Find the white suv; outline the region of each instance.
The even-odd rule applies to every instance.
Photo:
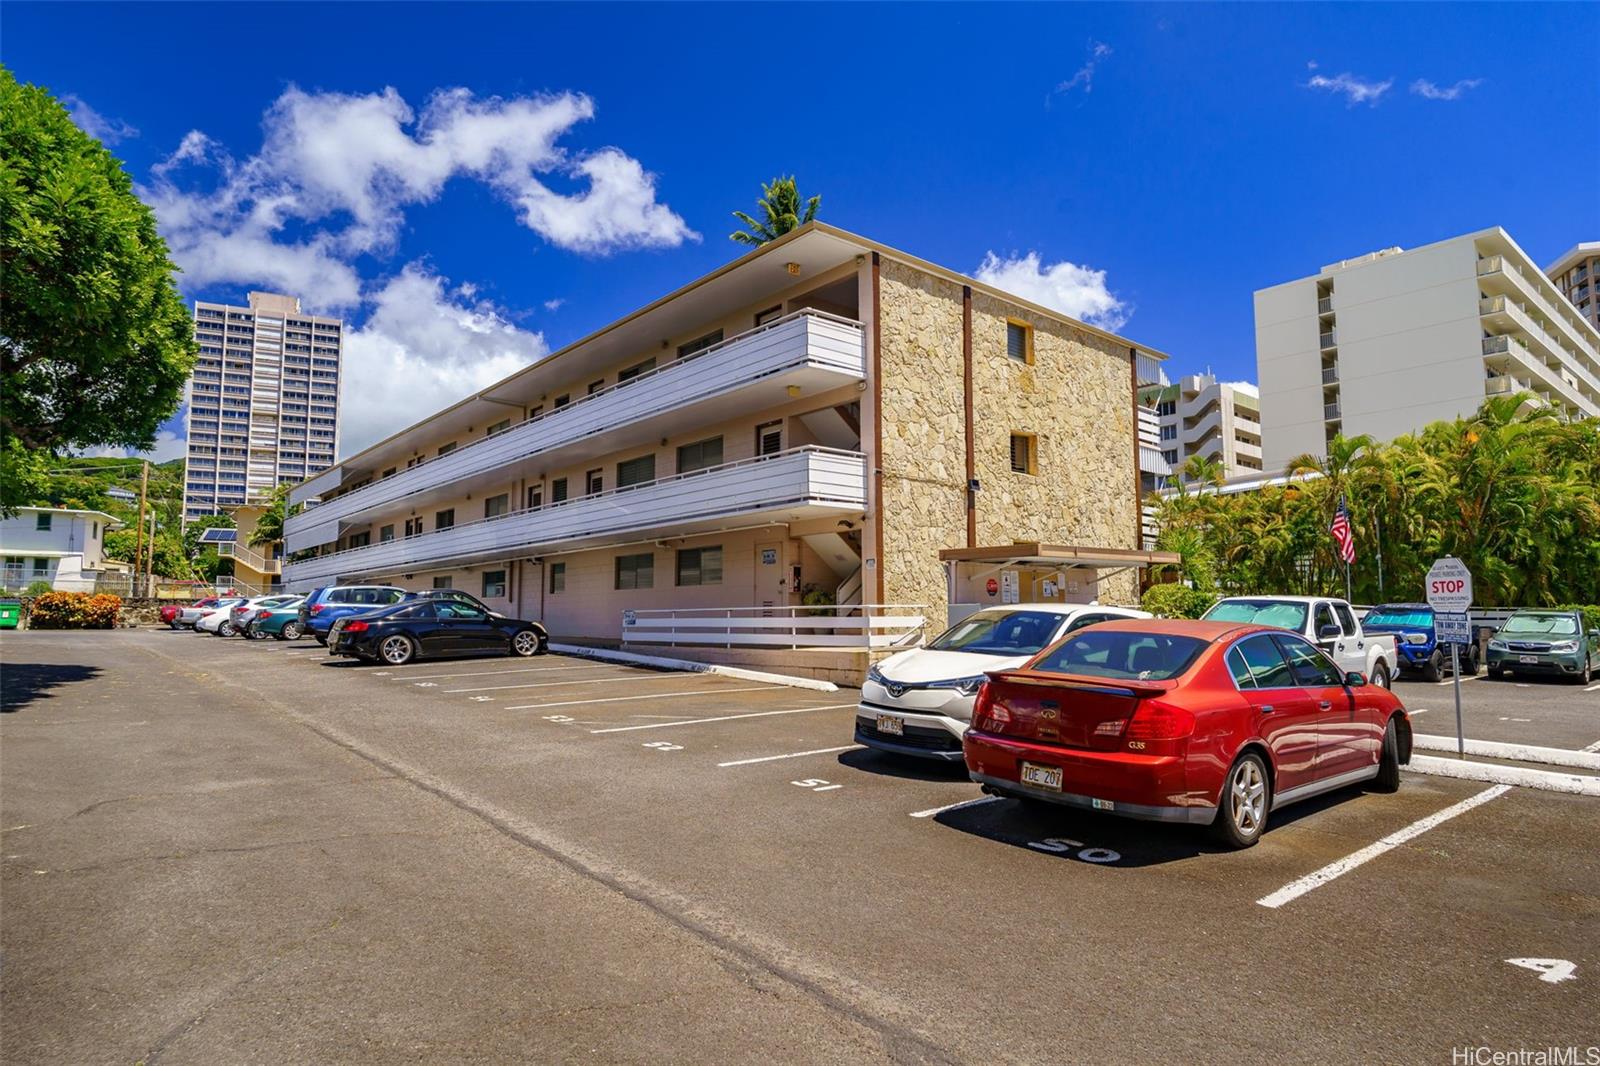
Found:
[[[1035,603],[986,608],[966,617],[923,648],[900,652],[869,668],[858,707],[855,740],[869,747],[899,754],[955,762],[963,759],[961,738],[970,723],[975,696],[988,671],[1016,668],[1071,631],[1111,619],[1150,618],[1147,612],[1099,605]]]

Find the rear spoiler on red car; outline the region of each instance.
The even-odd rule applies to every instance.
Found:
[[[1019,670],[990,671],[987,675],[992,681],[1053,688],[1069,688],[1140,699],[1158,696],[1170,691],[1175,687],[1175,682],[1170,680],[1156,681],[1113,679],[1081,675],[1042,673]]]

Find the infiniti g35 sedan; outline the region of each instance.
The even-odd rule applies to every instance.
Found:
[[[970,776],[991,794],[1102,811],[1133,818],[1205,825],[1228,847],[1253,846],[1276,808],[1340,787],[1365,782],[1379,791],[1395,791],[1412,749],[1410,720],[1399,698],[1354,672],[1344,674],[1314,643],[1282,629],[1232,623],[1154,620],[1104,623],[1069,635],[1018,669],[993,672],[980,691],[963,747]]]
[[[335,619],[329,631],[328,648],[331,654],[399,666],[418,658],[437,658],[495,654],[525,656],[544,654],[548,648],[548,634],[540,623],[507,618],[468,604],[449,600],[407,600],[393,605]]]

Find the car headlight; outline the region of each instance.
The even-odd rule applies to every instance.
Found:
[[[1405,634],[1404,638],[1407,643],[1417,645],[1426,645],[1429,641],[1429,636],[1425,633],[1416,632]]]
[[[1489,650],[1504,651],[1508,650],[1507,645],[1503,641],[1495,639],[1491,639],[1488,644]]]
[[[975,695],[987,679],[987,675],[977,675],[972,677],[962,678],[952,683],[961,694],[970,696]]]
[[[1578,643],[1574,641],[1568,641],[1550,645],[1549,651],[1555,653],[1569,653],[1578,650]]]
[[[883,685],[888,685],[889,679],[880,671],[876,665],[872,665],[867,672],[867,680]]]

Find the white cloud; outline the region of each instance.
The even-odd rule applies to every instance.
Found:
[[[973,276],[979,280],[1038,304],[1055,309],[1080,320],[1110,330],[1119,330],[1133,313],[1131,307],[1111,293],[1106,284],[1106,272],[1064,261],[1044,266],[1037,252],[1002,259],[990,250]]]
[[[1074,74],[1071,78],[1058,84],[1053,92],[1058,94],[1081,88],[1085,94],[1092,92],[1093,78],[1096,69],[1101,60],[1112,53],[1113,49],[1105,43],[1091,40],[1088,46],[1088,56],[1085,62]]]
[[[349,456],[547,354],[549,348],[542,334],[517,328],[503,310],[486,301],[471,302],[471,285],[449,290],[446,280],[413,262],[371,296],[375,308],[364,324],[346,333],[343,361],[341,404],[341,452]]]
[[[1345,95],[1349,108],[1363,103],[1374,107],[1393,85],[1393,78],[1379,82],[1365,79],[1346,72],[1331,77],[1315,73],[1306,83],[1305,87]],[[1316,69],[1315,63],[1309,63],[1308,69]]]
[[[139,135],[138,129],[124,121],[113,117],[102,115],[76,94],[68,94],[61,97],[61,103],[66,107],[73,122],[85,133],[108,146]]]
[[[192,130],[169,158],[153,168],[151,186],[140,190],[155,209],[174,256],[192,287],[219,282],[271,284],[305,296],[321,308],[355,304],[360,286],[347,261],[358,255],[391,251],[404,225],[406,208],[434,200],[452,178],[464,177],[483,182],[515,209],[520,222],[560,247],[593,255],[640,247],[673,247],[700,237],[656,197],[655,178],[639,162],[613,146],[574,154],[557,142],[596,111],[591,99],[579,93],[480,99],[464,89],[441,90],[417,114],[393,88],[370,94],[313,93],[290,86],[263,115],[264,138],[259,152],[238,163],[204,133]],[[553,190],[550,180],[577,185],[571,193]]]
[[[557,297],[544,301],[543,305],[546,310],[553,312],[559,309],[565,303],[565,299]]]
[[[1483,83],[1483,79],[1461,79],[1448,87],[1441,87],[1426,79],[1418,79],[1411,84],[1410,91],[1414,94],[1430,100],[1445,101],[1455,101],[1467,92],[1476,88]]]

